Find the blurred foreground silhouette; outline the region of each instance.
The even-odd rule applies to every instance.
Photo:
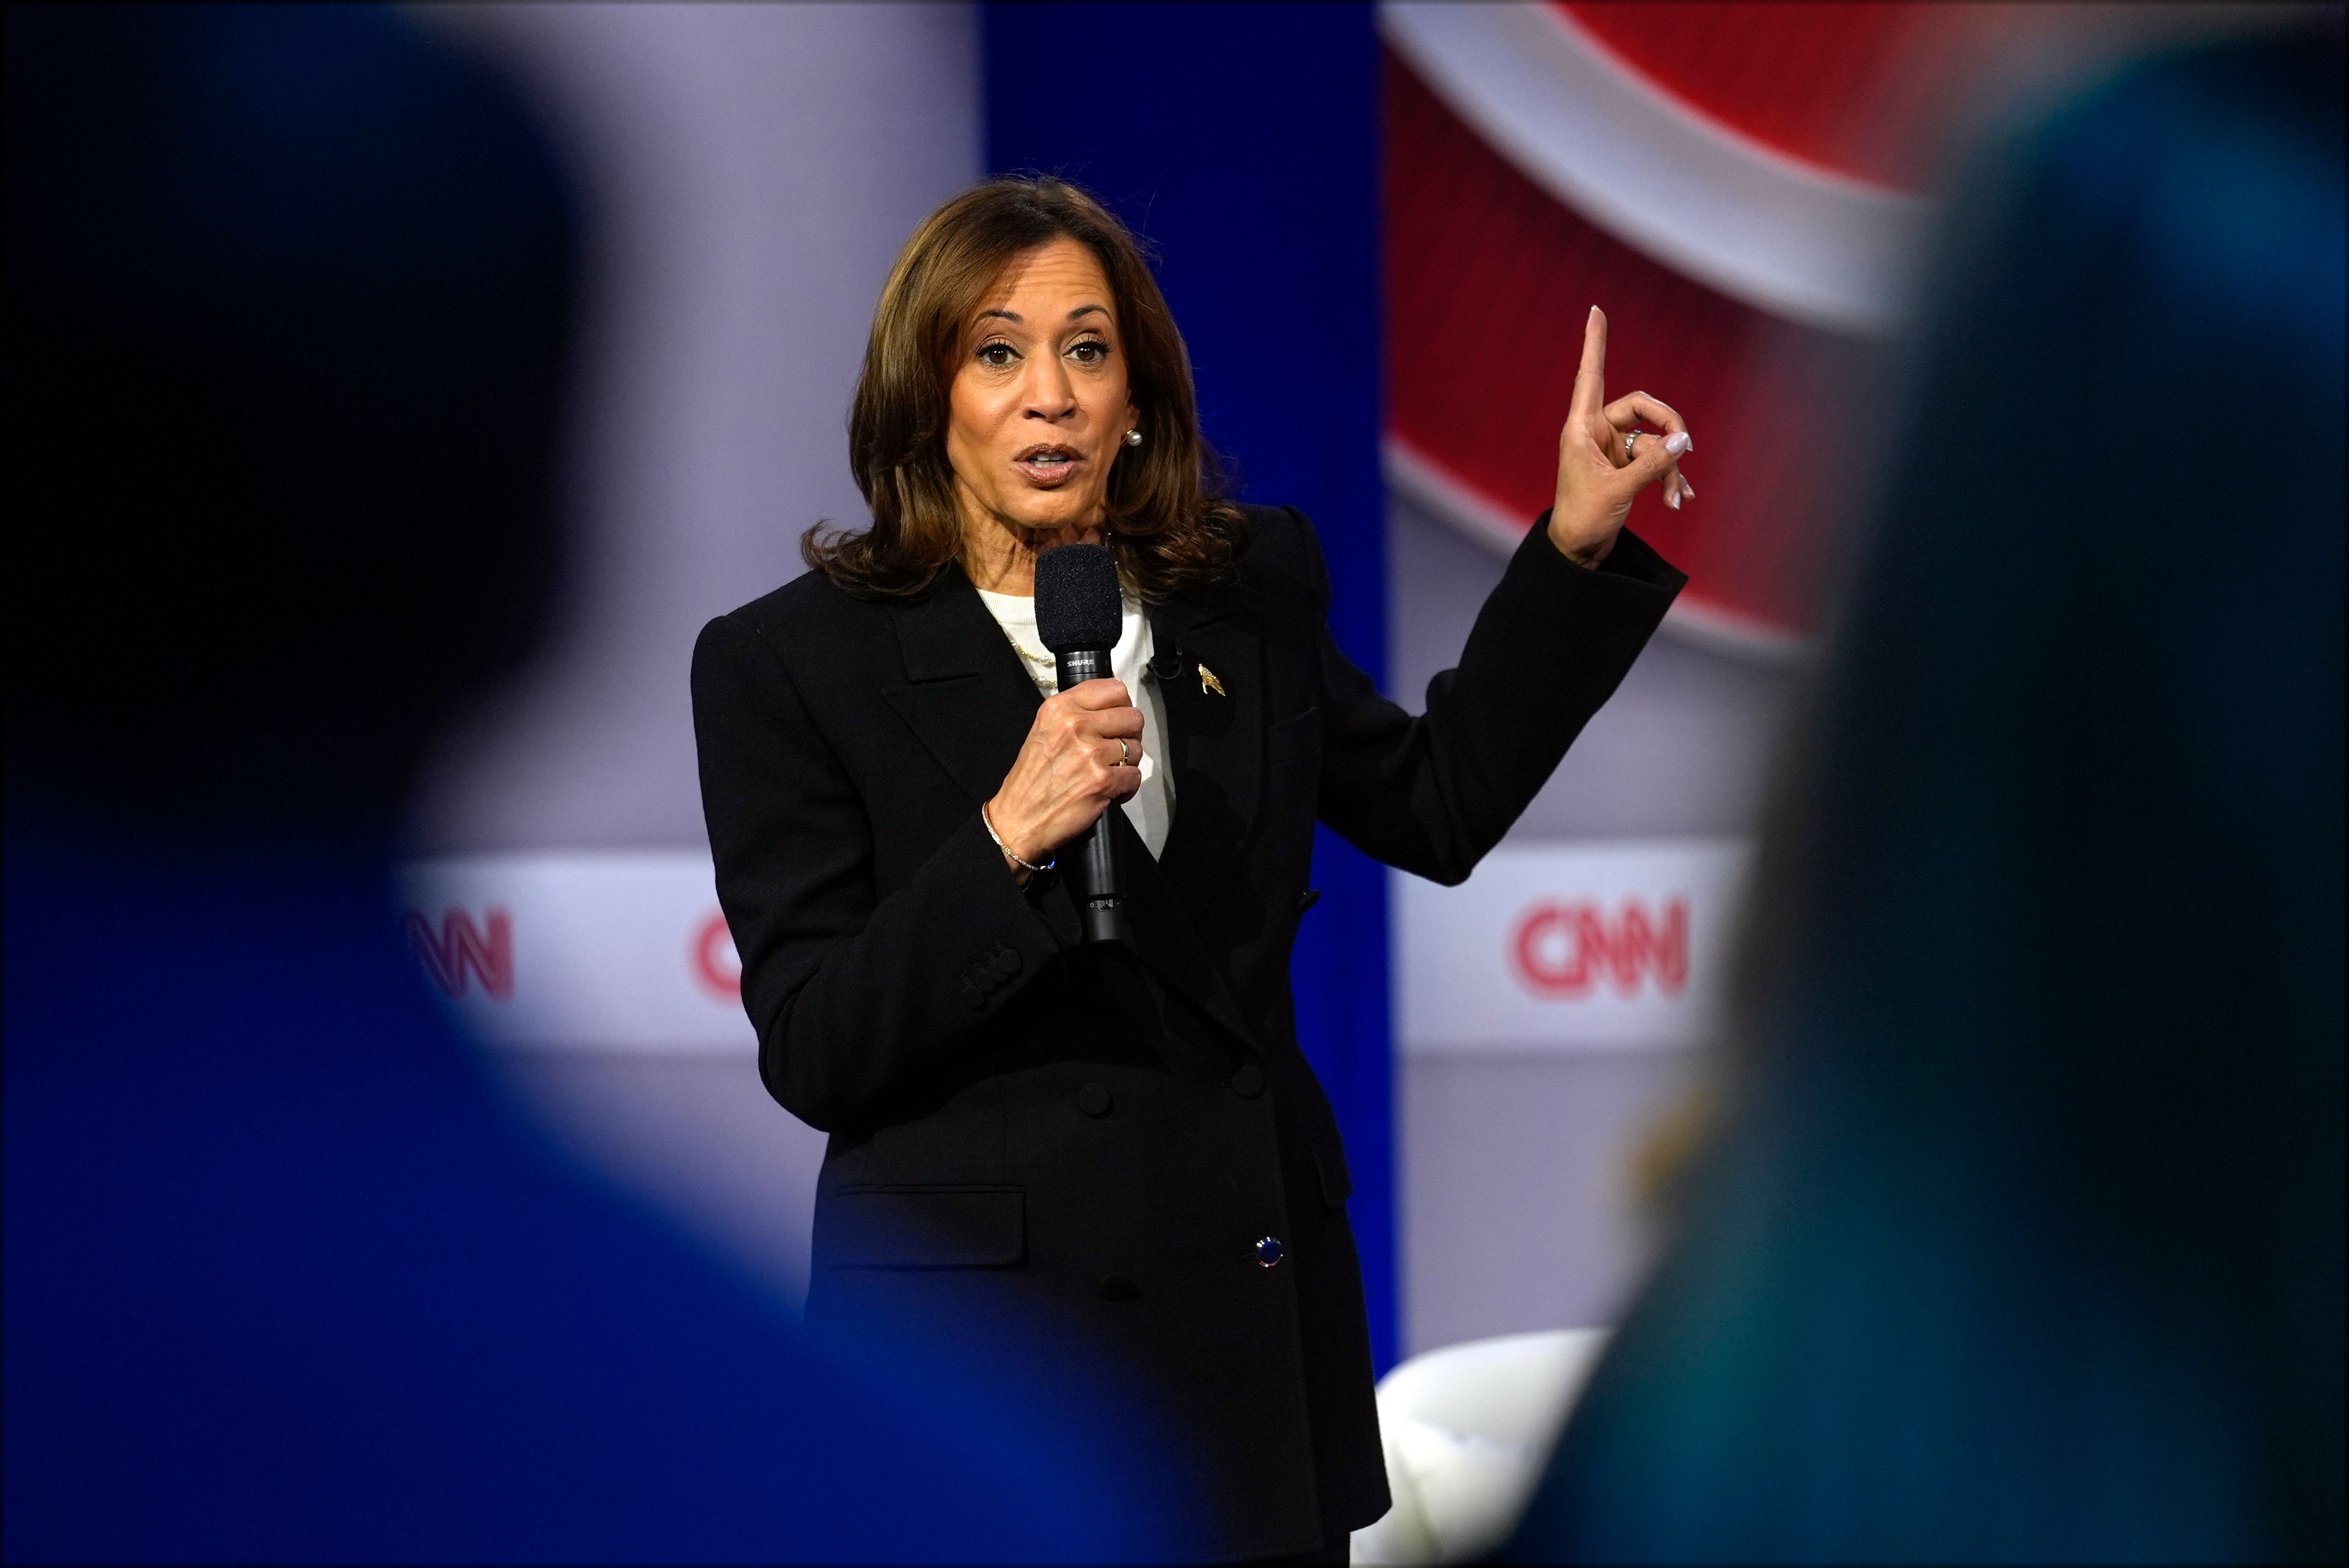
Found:
[[[1707,1146],[1679,1176],[1671,1246],[1577,1409],[1508,1556],[1515,1560],[2337,1560],[2343,1553],[2344,57],[2337,10],[2329,25],[2141,64],[2073,106],[1961,208],[1910,427],[1799,758],[1767,841],[1747,954],[1743,1029]]]
[[[6,25],[7,696],[5,1103],[5,1550],[10,1560],[1025,1559],[1101,1555],[1111,1497],[977,1403],[804,1346],[777,1302],[574,1166],[521,1123],[427,995],[395,929],[388,869],[406,790],[442,726],[528,651],[560,580],[551,477],[576,290],[579,225],[562,170],[512,94],[486,68],[372,8],[10,8]]]

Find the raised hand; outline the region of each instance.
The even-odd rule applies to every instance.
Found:
[[[1569,412],[1560,435],[1557,476],[1548,534],[1558,550],[1581,565],[1595,566],[1610,552],[1638,491],[1661,480],[1667,506],[1677,508],[1695,494],[1679,471],[1679,459],[1693,443],[1681,415],[1661,402],[1637,391],[1609,404],[1603,394],[1608,320],[1595,305],[1589,314]],[[1640,428],[1642,421],[1661,428],[1659,432]]]

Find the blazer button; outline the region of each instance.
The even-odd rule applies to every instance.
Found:
[[[1112,1093],[1105,1086],[1096,1083],[1088,1083],[1081,1088],[1077,1095],[1077,1103],[1081,1111],[1088,1117],[1099,1118],[1108,1115],[1113,1103]]]
[[[1283,1244],[1278,1237],[1267,1236],[1258,1240],[1254,1246],[1255,1256],[1260,1266],[1268,1269],[1277,1266],[1286,1254]]]
[[[1019,974],[1022,966],[1020,955],[1014,950],[1006,946],[999,949],[994,956],[992,968],[1006,980]]]
[[[1265,1083],[1264,1074],[1257,1064],[1249,1063],[1242,1066],[1229,1082],[1234,1092],[1244,1098],[1254,1099],[1262,1093]]]
[[[1123,1302],[1138,1298],[1141,1293],[1137,1284],[1128,1276],[1112,1273],[1101,1281],[1100,1293],[1102,1299],[1112,1302]]]

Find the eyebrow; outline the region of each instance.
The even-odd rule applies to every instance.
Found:
[[[999,308],[988,308],[978,313],[978,319],[999,318],[1024,325],[1024,318],[1015,312]],[[1068,319],[1072,321],[1089,313],[1109,315],[1105,307],[1097,304],[1088,304],[1075,308],[1069,313]]]

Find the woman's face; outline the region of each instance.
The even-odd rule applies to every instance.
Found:
[[[1139,417],[1131,402],[1114,301],[1100,262],[1086,245],[1063,236],[1020,255],[1003,272],[966,328],[964,353],[952,382],[947,447],[967,531],[994,523],[1023,532],[1040,531],[1081,536],[1100,527],[1111,469]]]

